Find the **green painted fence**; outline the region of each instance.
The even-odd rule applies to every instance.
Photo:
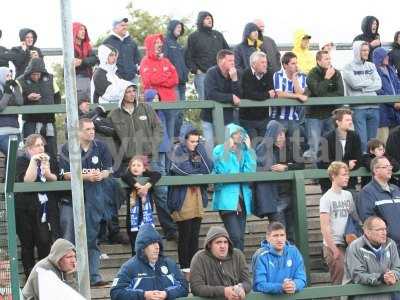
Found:
[[[296,243],[304,257],[306,268],[309,275],[309,254],[307,228],[307,221],[305,197],[305,179],[327,178],[326,170],[316,170],[308,169],[299,171],[289,171],[280,173],[268,172],[259,172],[242,174],[218,175],[170,176],[164,176],[157,185],[177,185],[245,182],[291,180],[294,184],[296,197],[295,206],[295,237]],[[363,96],[361,97],[341,97],[311,98],[305,103],[301,103],[295,100],[287,99],[276,99],[257,102],[242,99],[239,107],[259,107],[300,105],[304,106],[327,105],[345,105],[381,103],[393,103],[399,101],[391,96]],[[358,285],[318,287],[307,288],[303,292],[290,296],[267,296],[256,293],[249,294],[248,298],[253,300],[272,299],[307,299],[346,295],[368,294],[399,290],[400,286],[372,288]],[[61,181],[44,183],[14,183],[11,163],[7,171],[8,179],[6,184],[0,184],[1,191],[5,189],[7,202],[11,205],[7,208],[9,232],[15,232],[15,217],[10,216],[14,213],[11,203],[15,192],[28,192],[70,190],[70,183]],[[212,109],[213,121],[217,143],[222,143],[224,139],[223,109],[234,107],[229,104],[223,104],[212,101],[184,101],[175,103],[150,103],[154,109]],[[39,105],[16,107],[7,107],[0,114],[66,113],[66,108],[64,104],[58,105]],[[9,253],[10,258],[16,258],[16,236],[8,234],[9,250],[14,253]],[[351,176],[371,176],[364,168],[351,172]],[[13,280],[13,299],[18,299],[17,285]],[[116,107],[116,104],[107,104],[105,109],[110,110]],[[18,274],[12,267],[13,278],[17,278]],[[10,159],[16,153],[11,150]]]

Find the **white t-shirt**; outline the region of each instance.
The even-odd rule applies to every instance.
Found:
[[[330,189],[320,198],[320,213],[328,213],[330,217],[330,224],[332,237],[335,244],[345,244],[344,238],[345,228],[349,214],[353,212],[355,208],[353,200],[352,195],[349,191],[343,190],[336,192]],[[325,240],[324,242],[325,246],[326,244]]]

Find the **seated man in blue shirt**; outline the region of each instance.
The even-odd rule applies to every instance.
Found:
[[[285,227],[280,222],[271,222],[267,228],[267,240],[261,243],[261,248],[257,250],[252,259],[253,273],[253,291],[260,292],[267,294],[293,294],[305,288],[306,284],[306,275],[302,256],[296,246],[287,243]]]

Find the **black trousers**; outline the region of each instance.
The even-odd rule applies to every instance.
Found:
[[[198,250],[199,246],[199,235],[202,218],[194,218],[188,220],[176,222],[179,235],[178,248],[179,263],[181,268],[189,268],[191,260],[194,255]]]
[[[34,249],[36,245],[38,256],[39,261],[49,255],[52,242],[52,236],[48,222],[41,223],[41,214],[39,206],[34,208],[24,209],[17,208],[15,212],[16,216],[16,231],[21,243],[21,257],[25,275],[28,277],[35,264]]]

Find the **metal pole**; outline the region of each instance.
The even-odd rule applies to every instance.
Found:
[[[79,126],[77,97],[76,88],[73,41],[72,28],[71,5],[69,0],[60,0],[63,43],[64,75],[66,98],[67,124],[68,135],[69,157],[71,176],[71,186],[73,205],[74,224],[75,232],[75,243],[77,251],[78,281],[79,292],[87,299],[91,299],[90,292],[90,286],[88,260],[85,214],[83,191],[81,161],[81,152],[78,134]]]
[[[18,260],[17,252],[16,229],[15,214],[14,191],[14,185],[16,169],[16,163],[18,144],[18,140],[16,136],[12,136],[9,140],[7,163],[6,171],[5,186],[5,194],[7,217],[7,230],[8,250],[8,254],[10,261],[11,285],[12,299],[16,300],[20,300],[19,285]]]

